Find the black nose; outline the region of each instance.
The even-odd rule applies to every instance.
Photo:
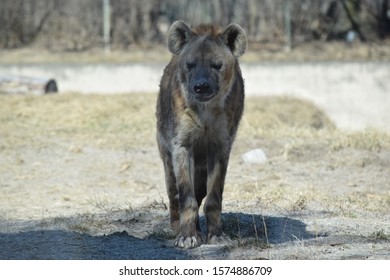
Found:
[[[209,82],[205,79],[200,79],[202,80],[199,80],[195,83],[194,88],[195,93],[200,94],[208,93],[209,92],[211,87]]]

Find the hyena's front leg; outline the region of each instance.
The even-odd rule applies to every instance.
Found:
[[[194,162],[190,148],[179,145],[175,145],[174,148],[173,162],[179,198],[180,226],[180,233],[175,243],[176,246],[184,248],[191,248],[199,246],[201,243],[201,237],[197,230],[196,224],[198,223],[198,205],[196,200],[193,186],[194,166]]]
[[[162,155],[164,166],[166,186],[169,200],[170,224],[172,229],[176,235],[179,234],[180,230],[179,203],[178,194],[172,160],[172,157],[170,153],[166,151],[163,152]]]
[[[222,197],[229,156],[229,152],[222,149],[215,148],[210,150],[209,149],[208,164],[207,195],[207,196],[204,208],[207,224],[207,235],[208,243],[211,244],[230,243],[231,239],[222,232],[221,214],[222,208]]]

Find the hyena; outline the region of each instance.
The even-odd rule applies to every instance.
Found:
[[[222,232],[221,216],[223,191],[229,156],[244,107],[244,84],[239,65],[238,58],[246,51],[247,41],[246,35],[242,28],[235,24],[230,24],[223,30],[214,26],[202,25],[192,29],[183,21],[175,21],[170,28],[168,36],[168,48],[173,55],[162,76],[156,109],[157,123],[157,142],[164,167],[166,184],[169,200],[170,220],[171,226],[177,235],[175,246],[186,248],[197,247],[205,241],[200,228],[198,210],[205,196],[204,211],[207,224],[207,243],[212,244],[228,242],[229,238]]]

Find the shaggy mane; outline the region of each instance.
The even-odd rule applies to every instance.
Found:
[[[217,37],[220,33],[221,35],[222,30],[220,26],[208,24],[202,24],[198,26],[197,25],[194,29],[193,27],[193,32],[198,35],[207,35],[213,37]]]

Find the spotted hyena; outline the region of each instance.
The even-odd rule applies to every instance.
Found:
[[[244,85],[238,61],[238,57],[246,51],[247,39],[242,27],[232,23],[223,30],[214,26],[202,25],[192,29],[183,21],[177,21],[170,27],[168,41],[169,50],[173,55],[162,76],[157,103],[157,140],[160,153],[164,166],[166,184],[170,205],[170,223],[177,236],[175,246],[189,248],[198,246],[204,241],[200,229],[198,210],[205,196],[204,211],[207,223],[207,243],[212,244],[229,241],[228,237],[223,234],[221,222],[222,196],[230,152],[244,107]]]

